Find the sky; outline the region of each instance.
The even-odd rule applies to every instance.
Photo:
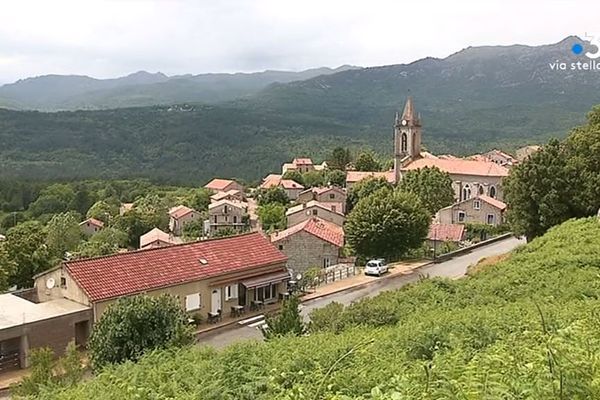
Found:
[[[0,83],[8,83],[23,78],[48,74],[74,74],[105,78],[121,76],[141,70],[164,73],[168,75],[215,72],[251,72],[269,69],[298,70],[323,66],[336,67],[344,64],[371,66],[405,63],[429,56],[444,57],[469,46],[522,44],[533,45],[555,43],[570,35],[600,34],[600,1],[504,0],[473,1],[391,0],[302,0],[298,1],[278,0],[173,0],[51,1],[3,0],[0,5]]]

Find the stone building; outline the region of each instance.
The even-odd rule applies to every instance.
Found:
[[[196,220],[200,217],[200,213],[197,211],[186,206],[180,205],[169,210],[169,229],[174,235],[178,236],[182,235],[183,231],[185,225]]]
[[[89,218],[84,221],[82,221],[79,225],[81,231],[84,235],[89,237],[92,236],[102,230],[104,226],[103,222],[94,218]]]
[[[209,226],[209,234],[213,235],[220,230],[230,228],[239,232],[245,231],[249,226],[248,204],[244,202],[225,200],[221,200],[210,204],[208,208],[209,218],[208,222]]]
[[[485,195],[479,195],[472,198],[463,200],[453,205],[444,208],[439,211],[436,219],[441,224],[454,224],[477,223],[486,224],[496,226],[504,223],[504,212],[506,209],[506,204],[499,200]]]
[[[282,252],[288,257],[288,267],[295,272],[303,272],[312,267],[326,268],[330,266],[338,264],[341,250],[344,245],[344,232],[342,227],[319,218],[314,217],[304,221],[285,230],[271,235],[271,242]]]
[[[286,213],[287,223],[288,228],[305,221],[316,217],[333,223],[342,227],[345,221],[345,217],[342,211],[342,203],[323,203],[312,200],[305,204],[299,204],[296,206],[289,208]]]
[[[339,187],[335,186],[328,187],[313,187],[300,193],[296,201],[299,203],[305,204],[313,200],[323,203],[331,203],[342,204],[341,212],[345,214],[346,206],[346,197],[347,199],[346,191]]]

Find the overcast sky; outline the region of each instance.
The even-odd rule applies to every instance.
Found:
[[[140,70],[160,71],[169,75],[188,73],[255,71],[270,69],[298,70],[321,66],[335,67],[344,64],[370,66],[410,62],[426,56],[444,57],[468,46],[510,44],[516,43],[533,45],[557,42],[569,35],[600,34],[600,1],[502,0],[485,1],[371,0],[316,0],[289,1],[285,0],[109,1],[4,1],[0,4],[0,83],[11,82],[21,78],[47,74],[83,74],[101,78],[121,76]]]

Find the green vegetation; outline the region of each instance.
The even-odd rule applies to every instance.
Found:
[[[426,167],[421,169],[409,171],[403,175],[398,188],[403,191],[410,192],[418,196],[423,204],[432,216],[441,209],[454,203],[454,191],[452,187],[452,181],[449,174],[441,171],[437,168],[432,168]]]
[[[526,235],[530,239],[540,236],[549,228],[571,218],[595,215],[600,207],[600,106],[594,108],[588,115],[587,124],[573,129],[569,136],[563,141],[552,140],[538,152],[525,162],[513,168],[510,175],[505,181],[505,199],[509,205],[508,219],[515,233]]]
[[[271,232],[275,230],[283,230],[287,227],[286,212],[286,207],[278,203],[269,203],[259,207],[257,211],[258,216],[261,222],[262,228],[265,232]]]
[[[272,315],[266,315],[265,320],[267,327],[262,328],[262,332],[266,340],[270,340],[288,335],[295,336],[300,336],[305,333],[306,329],[302,316],[299,309],[300,300],[297,296],[293,295],[289,299],[284,300],[281,311],[279,313]]]
[[[374,153],[370,151],[362,151],[357,157],[354,163],[355,169],[359,171],[381,171],[381,166],[378,162]]]
[[[173,346],[181,346],[192,343],[193,339],[192,332],[187,321],[188,317],[181,307],[180,300],[176,297],[164,294],[156,297],[141,295],[119,299],[104,311],[99,321],[95,324],[89,343],[90,358],[94,369],[100,369],[111,363],[120,363],[127,360],[137,360],[148,351],[167,348]]]
[[[383,188],[391,189],[392,185],[384,178],[366,178],[354,184],[348,192],[346,208],[348,213],[352,210],[357,203],[363,198],[365,198],[377,191]]]
[[[161,398],[182,399],[323,399],[336,400],[449,399],[591,399],[600,397],[600,388],[597,383],[600,346],[600,283],[597,278],[600,265],[600,224],[596,218],[568,221],[515,252],[503,262],[486,266],[472,276],[459,280],[428,279],[345,307],[333,304],[312,314],[311,334],[307,337],[288,336],[262,343],[243,343],[220,351],[199,347],[150,353],[138,362],[109,367],[92,380],[70,389],[46,393],[39,398],[56,400]]]
[[[347,217],[345,224],[345,238],[348,244],[360,257],[383,257],[390,260],[397,259],[405,254],[410,250],[420,247],[426,235],[431,221],[431,217],[417,196],[411,193],[386,188],[382,188],[360,200]]]
[[[280,187],[272,187],[265,189],[261,189],[257,191],[257,202],[259,206],[264,206],[268,204],[278,204],[286,206],[288,205],[290,201],[287,195],[284,190]]]

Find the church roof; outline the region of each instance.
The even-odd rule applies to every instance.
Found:
[[[457,175],[486,176],[503,177],[508,176],[509,170],[504,167],[492,162],[460,159],[445,159],[421,158],[412,162],[403,168],[404,171],[420,169],[426,167],[436,167],[441,170],[450,174]]]

